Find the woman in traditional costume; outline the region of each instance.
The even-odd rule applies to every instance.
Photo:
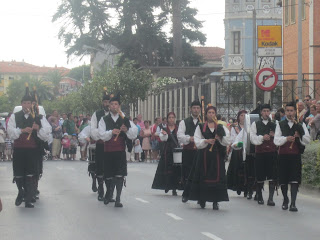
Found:
[[[229,130],[218,122],[216,118],[216,108],[210,105],[205,111],[206,117],[206,122],[198,125],[195,131],[194,138],[196,146],[199,150],[197,155],[197,159],[192,171],[192,183],[188,199],[198,201],[202,209],[205,208],[206,202],[213,202],[213,209],[218,211],[219,207],[218,202],[225,201],[229,201],[227,190],[225,168],[226,148],[230,143],[230,137]]]

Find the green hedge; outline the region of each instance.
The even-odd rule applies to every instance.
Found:
[[[303,184],[307,184],[312,186],[315,187],[320,187],[320,143],[317,139],[317,141],[314,141],[307,145],[304,153],[302,156],[302,180]]]

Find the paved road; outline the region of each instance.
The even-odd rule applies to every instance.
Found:
[[[91,192],[90,179],[87,174],[87,163],[78,161],[46,161],[44,165],[44,175],[40,183],[41,196],[34,209],[27,209],[22,206],[17,207],[13,204],[17,193],[15,185],[11,183],[12,168],[10,162],[0,162],[0,195],[2,199],[4,209],[0,214],[0,240],[19,239],[29,240],[46,239],[50,240],[71,239],[96,239],[165,240],[182,239],[186,240],[213,239],[218,240],[243,239],[258,240],[296,239],[315,240],[320,238],[320,196],[307,194],[299,193],[297,205],[299,209],[298,213],[280,210],[282,199],[280,195],[275,197],[276,207],[261,206],[229,191],[230,202],[220,204],[220,211],[213,211],[210,204],[206,209],[201,209],[195,202],[181,203],[181,191],[177,198],[161,191],[151,190],[150,188],[156,168],[156,164],[138,163],[129,163],[128,168],[127,188],[124,189],[122,200],[124,208],[114,208],[112,203],[106,206],[101,202],[97,202],[97,193]]]

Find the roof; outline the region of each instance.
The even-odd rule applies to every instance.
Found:
[[[225,53],[225,49],[218,47],[193,47],[193,48],[198,55],[202,56],[204,61],[221,61],[221,55],[222,57]]]
[[[42,74],[45,74],[51,71],[58,70],[63,76],[69,73],[70,69],[63,67],[44,67],[46,66],[41,67],[37,66],[24,62],[8,61],[10,62],[5,61],[1,61],[0,64],[0,73],[23,74],[22,73]]]

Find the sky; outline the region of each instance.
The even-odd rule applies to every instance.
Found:
[[[83,64],[89,64],[89,58],[80,59],[76,57],[67,58],[63,44],[58,38],[59,24],[51,22],[52,17],[56,10],[60,0],[0,0],[0,61],[24,61],[31,64],[42,66],[54,67],[54,66],[71,68],[79,66]],[[225,5],[225,1],[221,0],[191,0],[191,6],[198,9],[198,14],[197,19],[204,21],[202,32],[206,34],[207,38],[206,46],[216,46],[224,48],[224,27],[223,22]]]

